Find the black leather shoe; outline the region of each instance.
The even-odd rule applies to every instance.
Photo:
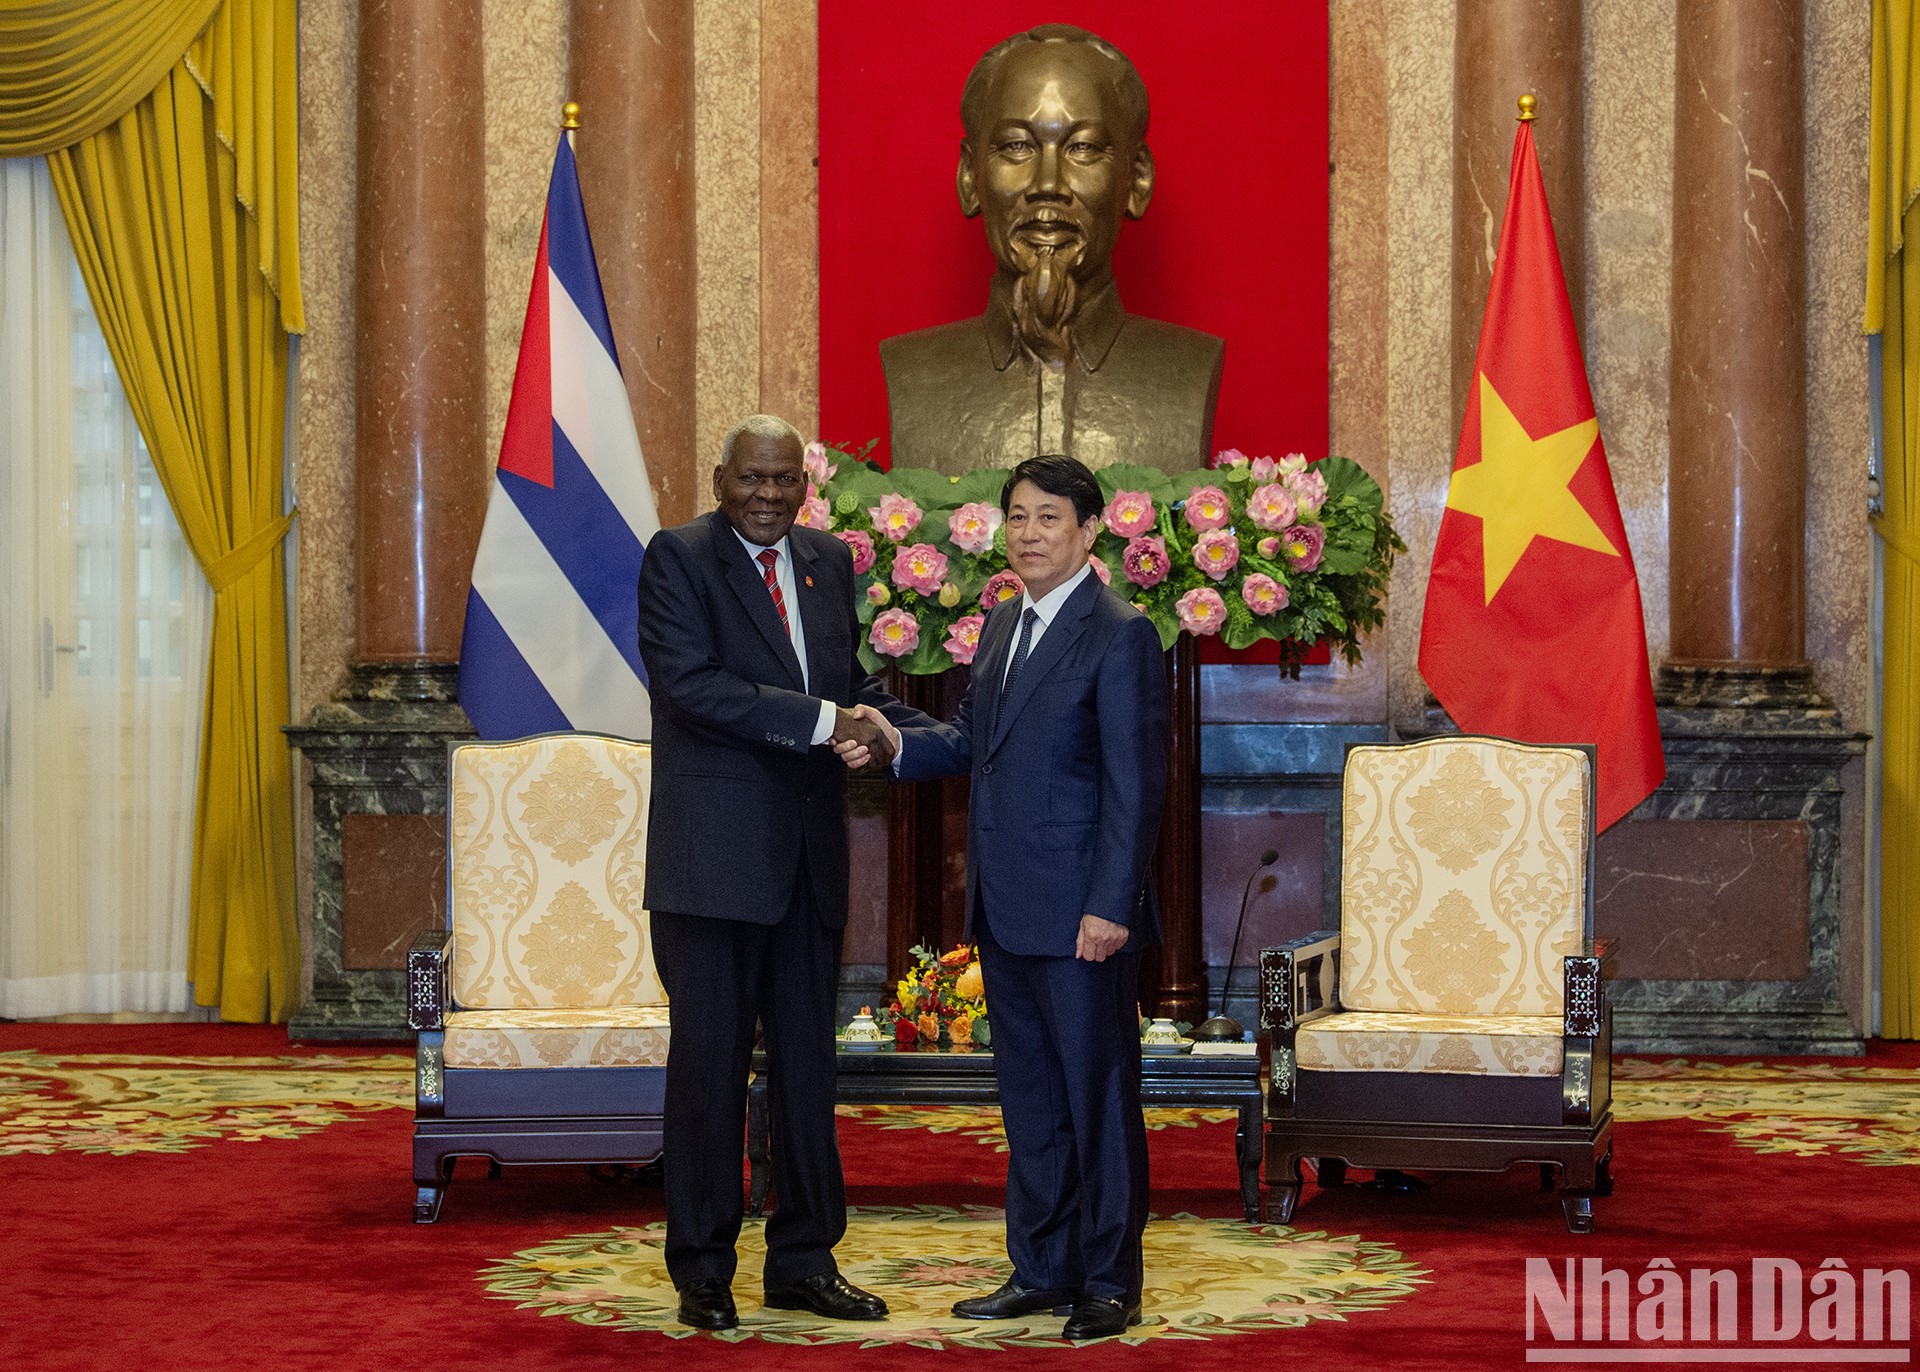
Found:
[[[1101,1298],[1084,1298],[1075,1303],[1063,1329],[1063,1337],[1073,1341],[1085,1341],[1118,1335],[1141,1321],[1141,1306],[1137,1299],[1127,1302]]]
[[[765,1287],[764,1305],[777,1309],[806,1309],[825,1318],[844,1320],[878,1320],[886,1317],[888,1309],[882,1298],[851,1285],[837,1271],[815,1275],[789,1285]]]
[[[963,1299],[953,1304],[952,1313],[959,1318],[977,1320],[1001,1320],[1044,1311],[1059,1315],[1067,1315],[1078,1298],[1078,1292],[1065,1289],[1030,1289],[1019,1286],[1015,1280],[1010,1279],[989,1295]]]
[[[699,1329],[720,1330],[737,1327],[739,1321],[728,1283],[720,1279],[710,1278],[693,1281],[681,1289],[678,1312],[680,1322]]]

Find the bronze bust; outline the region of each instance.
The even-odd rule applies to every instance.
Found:
[[[1213,335],[1125,313],[1110,262],[1122,218],[1141,218],[1151,197],[1155,167],[1145,140],[1149,109],[1144,85],[1124,53],[1074,25],[1046,25],[1008,38],[980,58],[964,85],[957,190],[966,217],[981,216],[998,265],[983,316],[893,337],[880,344],[888,391],[893,463],[957,473],[988,466],[1009,467],[1039,451],[1071,454],[1095,468],[1121,461],[1178,470],[1205,465],[1209,456],[1224,344]]]

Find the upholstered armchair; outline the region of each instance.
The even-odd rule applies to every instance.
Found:
[[[1569,1230],[1592,1232],[1592,1197],[1611,1193],[1610,1013],[1593,936],[1593,756],[1587,748],[1531,746],[1488,737],[1446,736],[1406,744],[1356,746],[1344,768],[1340,928],[1261,953],[1261,1029],[1269,1050],[1265,1153],[1269,1219],[1288,1223],[1301,1194],[1301,1159],[1313,1157],[1321,1186],[1338,1185],[1348,1165],[1378,1169],[1503,1171],[1519,1162],[1540,1164],[1543,1187],[1557,1179]]]
[[[416,1031],[415,1222],[437,1220],[457,1156],[481,1156],[498,1163],[647,1163],[660,1154],[668,1027],[666,999],[654,967],[643,895],[650,772],[649,745],[587,734],[556,734],[503,743],[464,742],[450,746],[448,927],[421,934],[408,955],[409,1025]]]

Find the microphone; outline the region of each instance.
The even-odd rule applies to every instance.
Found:
[[[1197,1041],[1241,1041],[1244,1037],[1244,1027],[1225,1015],[1232,971],[1235,965],[1254,882],[1280,857],[1276,849],[1268,849],[1261,856],[1244,889],[1228,964],[1223,975],[1219,1012],[1192,1030],[1190,1036]]]

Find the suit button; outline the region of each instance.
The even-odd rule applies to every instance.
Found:
[[[983,774],[990,775],[993,771],[993,765],[989,763],[984,765],[982,769]]]

